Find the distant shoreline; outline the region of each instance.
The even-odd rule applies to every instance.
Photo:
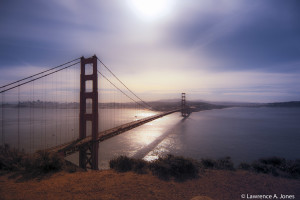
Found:
[[[287,107],[289,108],[300,107],[300,101],[279,102],[269,103],[246,103],[224,102],[226,103],[218,102],[211,102],[195,101],[191,101],[187,104],[193,112],[197,112],[205,110],[217,109],[221,109],[231,107]],[[12,102],[7,102],[2,104],[3,108],[25,108],[29,107],[40,108],[45,108],[74,109],[79,109],[79,102],[66,102],[68,103],[60,102],[45,102],[38,100],[34,101]],[[109,103],[99,103],[98,106],[101,109],[131,109],[136,108],[134,103],[113,103],[107,102]],[[157,111],[164,111],[173,110],[179,107],[179,102],[166,102],[160,101],[162,102],[152,102],[149,104],[153,104],[153,108]],[[89,104],[91,105],[86,105],[91,107],[93,105]]]

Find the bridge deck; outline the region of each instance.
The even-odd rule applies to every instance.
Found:
[[[108,139],[125,132],[129,130],[154,120],[173,113],[176,112],[181,111],[181,109],[177,109],[152,116],[144,118],[139,120],[124,124],[108,130],[100,132],[98,135],[97,142],[101,142]],[[63,153],[65,157],[66,156],[76,152],[77,151],[79,151],[79,149],[91,144],[92,142],[92,138],[93,137],[89,136],[85,138],[80,140],[80,139],[58,146],[51,148],[46,151],[50,152],[54,152]]]

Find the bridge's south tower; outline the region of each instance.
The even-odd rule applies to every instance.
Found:
[[[80,99],[79,134],[79,139],[84,139],[88,135],[92,135],[92,140],[90,145],[86,145],[80,148],[79,155],[79,166],[84,169],[89,168],[96,170],[98,169],[98,152],[99,144],[97,140],[98,132],[98,90],[97,85],[98,87],[97,70],[97,56],[92,56],[94,57],[88,58],[81,57],[81,64],[80,87]],[[92,64],[92,69],[87,71],[86,65],[88,64],[88,68]],[[90,108],[92,106],[91,110],[86,108]],[[88,122],[90,124],[87,126]]]

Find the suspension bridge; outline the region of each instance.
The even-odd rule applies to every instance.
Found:
[[[79,166],[85,169],[90,168],[96,170],[98,169],[98,153],[99,143],[122,133],[151,121],[176,112],[181,112],[182,117],[188,117],[190,113],[189,108],[186,103],[185,93],[181,93],[181,103],[175,104],[166,108],[157,108],[144,101],[125,85],[95,54],[93,57],[87,58],[81,57],[43,71],[4,85],[0,87],[1,99],[1,145],[8,144],[20,150],[23,150],[29,153],[33,153],[40,150],[59,153],[66,156],[79,151]]]

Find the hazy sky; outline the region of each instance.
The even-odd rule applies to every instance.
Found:
[[[68,0],[54,0],[50,1],[32,0],[0,0],[0,78],[2,84],[30,74],[39,71],[39,67],[54,66],[81,56],[89,57],[95,54],[134,91],[146,100],[162,99],[179,97],[181,92],[186,92],[189,99],[196,99],[220,101],[239,101],[262,102],[300,100],[300,1],[296,0],[147,0],[96,0],[92,1]]]

